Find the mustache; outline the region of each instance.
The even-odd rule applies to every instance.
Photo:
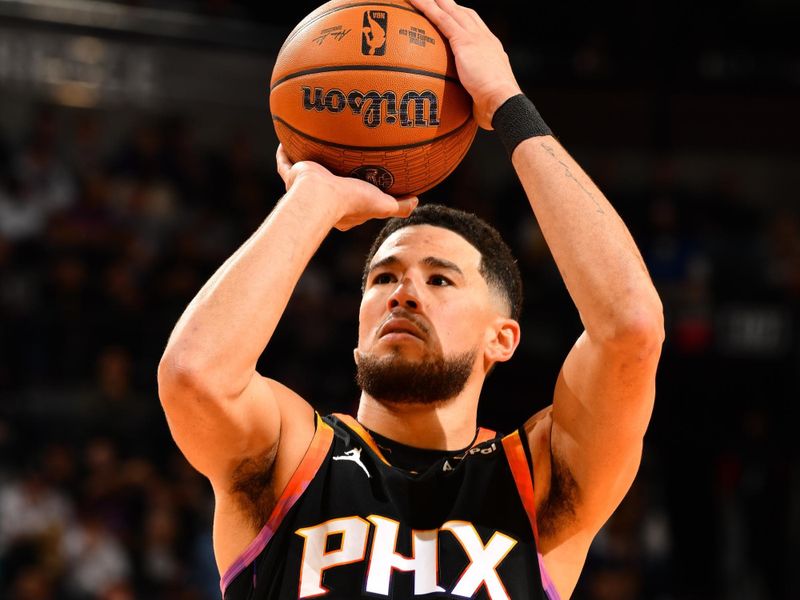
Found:
[[[390,320],[400,318],[410,321],[415,326],[424,334],[427,336],[429,334],[430,328],[419,316],[403,308],[397,308],[392,311],[383,322],[382,321],[377,329],[379,332],[383,326]]]

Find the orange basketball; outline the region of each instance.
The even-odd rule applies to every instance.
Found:
[[[334,0],[319,7],[299,23],[285,41],[277,57],[270,85],[270,110],[277,135],[292,162],[307,160],[319,162],[338,175],[359,177],[395,196],[418,194],[441,182],[462,160],[473,141],[477,127],[472,115],[472,99],[458,81],[453,55],[446,40],[424,16],[404,0],[376,1]]]

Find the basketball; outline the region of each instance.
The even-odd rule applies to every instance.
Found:
[[[393,196],[415,195],[432,188],[448,176],[462,160],[473,141],[477,127],[472,115],[472,100],[458,80],[454,59],[446,39],[427,19],[405,0],[362,2],[334,0],[319,7],[301,21],[289,35],[278,54],[270,83],[270,109],[276,133],[291,161],[311,160],[322,164],[337,175],[357,177],[369,181]]]

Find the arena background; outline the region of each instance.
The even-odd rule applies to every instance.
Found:
[[[271,64],[284,37],[315,3],[212,0],[101,2],[82,0],[0,0],[0,599],[208,599],[220,596],[210,545],[210,486],[181,459],[170,439],[156,393],[156,366],[172,325],[204,280],[263,221],[283,190],[274,168],[275,139],[267,106]],[[665,306],[667,336],[658,376],[657,399],[639,476],[627,498],[594,542],[575,599],[799,599],[800,469],[796,426],[800,396],[800,220],[798,151],[800,86],[799,5],[793,0],[707,2],[531,3],[471,2],[504,41],[520,81],[560,139],[618,209],[637,240]],[[580,322],[497,138],[481,131],[462,166],[424,199],[474,211],[499,227],[519,257],[526,293],[521,347],[511,363],[500,366],[487,382],[480,413],[482,423],[506,431],[549,402],[558,368],[580,331]],[[357,397],[350,350],[355,344],[360,268],[377,224],[330,235],[300,283],[259,369],[293,387],[322,411],[354,409]]]

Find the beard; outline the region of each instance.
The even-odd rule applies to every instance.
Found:
[[[397,404],[415,404],[434,405],[441,404],[457,396],[464,389],[471,373],[477,353],[477,349],[456,356],[428,358],[421,361],[410,361],[396,354],[381,358],[365,354],[357,353],[357,366],[356,381],[360,389],[378,401]]]

